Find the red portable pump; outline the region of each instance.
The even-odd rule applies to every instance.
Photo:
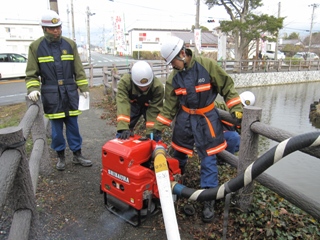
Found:
[[[104,193],[104,199],[107,209],[111,212],[122,218],[131,224],[137,226],[150,215],[155,214],[159,209],[159,193],[153,163],[153,153],[158,144],[167,149],[166,144],[160,141],[156,142],[147,138],[136,135],[127,140],[117,139],[113,139],[105,143],[102,149],[101,193]],[[178,160],[170,157],[166,157],[169,169],[170,181],[179,181],[181,174]]]

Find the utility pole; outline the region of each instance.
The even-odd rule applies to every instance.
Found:
[[[91,49],[90,44],[91,46],[90,41],[90,16],[96,15],[94,14],[96,13],[91,13],[89,9],[89,6],[87,6],[87,12],[86,10],[87,16],[87,43],[88,59],[88,63],[90,67],[91,65]]]
[[[75,42],[76,38],[75,40],[75,34],[74,19],[74,13],[73,0],[71,0],[71,14],[72,28],[72,38]]]
[[[58,8],[58,4],[57,0],[49,0],[50,8],[52,10],[56,12],[57,12],[58,15],[59,13]]]
[[[68,23],[67,21],[68,29],[68,36],[70,39],[70,24],[69,13],[70,15],[69,5],[67,5],[67,15]]]
[[[312,32],[313,24],[314,14],[315,8],[319,7],[319,4],[314,4],[316,3],[309,5],[310,8],[310,5],[313,9],[312,10],[311,22],[310,31],[309,41],[308,52],[310,58],[311,40],[312,42]]]
[[[194,32],[199,29],[199,22],[200,6],[200,0],[196,0],[196,11],[195,26],[195,30]],[[195,51],[194,49],[195,56],[198,56],[199,54],[199,52],[196,45],[196,38],[195,41]],[[200,45],[201,47],[201,43],[200,41]]]
[[[275,60],[278,60],[278,46],[279,42],[278,44],[279,40],[279,31],[278,31],[276,39],[275,54]],[[280,12],[281,6],[281,2],[279,2],[278,5],[278,18],[280,18]]]
[[[103,46],[104,51],[106,52],[106,48],[105,37],[105,25],[103,24],[102,40]]]

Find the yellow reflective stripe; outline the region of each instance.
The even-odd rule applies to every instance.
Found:
[[[74,60],[74,56],[70,54],[68,55],[61,55],[61,60]]]
[[[76,80],[76,84],[79,86],[86,85],[88,85],[88,80],[86,79],[82,79],[84,80]]]
[[[26,85],[27,89],[31,87],[40,87],[40,82],[37,80],[31,80],[27,82],[26,81]]]
[[[50,62],[54,62],[54,60],[53,56],[46,56],[42,57],[39,57],[38,59],[39,63]],[[61,55],[61,60],[70,60],[70,61],[74,60],[74,56],[72,55]]]
[[[49,118],[50,119],[56,119],[65,118],[66,116],[64,112],[60,112],[62,113],[46,114],[45,113],[45,117]],[[79,110],[71,110],[73,111],[69,111],[69,116],[77,116],[81,114],[83,112]]]
[[[63,112],[61,113],[48,114],[44,114],[46,115],[44,116],[50,119],[55,119],[64,118],[65,117],[65,113]]]
[[[38,59],[39,63],[50,62],[54,62],[54,60],[53,56],[47,56],[43,57],[39,57]]]
[[[82,113],[80,110],[72,110],[74,111],[69,111],[69,116],[76,116]]]

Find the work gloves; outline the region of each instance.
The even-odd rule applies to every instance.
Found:
[[[154,130],[153,133],[153,137],[156,142],[160,141],[162,137],[162,132],[158,130]]]
[[[35,90],[35,91],[30,92],[28,96],[29,99],[35,102],[36,102],[41,94],[39,91]]]
[[[153,132],[153,140],[155,140],[157,142],[161,140],[162,136],[162,135],[161,131],[154,129]],[[151,134],[147,134],[147,137],[150,138],[151,138]]]
[[[41,94],[39,91],[35,90],[35,91],[30,92],[28,96],[29,99],[35,102],[36,102]],[[81,95],[82,93],[84,97],[87,98],[89,97],[89,92],[82,92]]]
[[[117,132],[116,137],[123,140],[131,138],[129,137],[134,135],[132,131],[128,130],[121,130]]]
[[[236,120],[237,124],[237,125],[241,125],[241,124],[243,113],[241,112],[235,111],[237,112],[234,112],[231,114],[234,119]]]

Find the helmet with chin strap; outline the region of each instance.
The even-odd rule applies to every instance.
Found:
[[[164,59],[165,60],[167,65],[170,64],[173,59],[179,54],[182,49],[184,45],[184,41],[178,37],[172,36],[169,40],[164,43],[161,48],[161,55]]]
[[[245,106],[253,106],[255,102],[255,95],[250,91],[246,91],[240,94],[241,103]]]
[[[153,72],[151,67],[147,62],[143,61],[137,61],[132,67],[131,72],[131,76],[134,83],[136,85],[140,87],[144,87],[150,85],[153,80]]]
[[[43,27],[56,27],[62,25],[62,23],[59,16],[55,11],[51,10],[48,10],[42,15],[40,25]]]

